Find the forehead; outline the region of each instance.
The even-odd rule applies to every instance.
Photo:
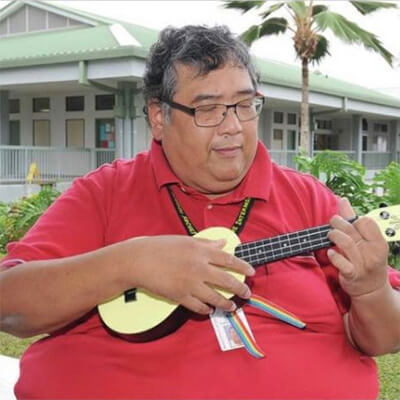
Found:
[[[254,92],[255,88],[253,86],[249,72],[245,67],[238,65],[227,64],[217,69],[211,71],[205,74],[199,74],[198,69],[193,66],[178,64],[175,69],[177,78],[176,87],[176,96],[194,99],[232,97],[242,93],[249,93]]]

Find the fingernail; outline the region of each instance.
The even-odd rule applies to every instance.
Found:
[[[237,308],[236,304],[234,303],[233,303],[229,311],[232,312],[236,310]]]
[[[251,296],[251,292],[249,288],[248,287],[246,292],[242,297],[245,299],[249,299]]]
[[[256,272],[254,268],[250,267],[248,270],[248,271],[247,275],[250,276],[254,276]]]

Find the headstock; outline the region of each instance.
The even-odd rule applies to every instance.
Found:
[[[381,231],[385,238],[389,242],[396,241],[400,241],[400,204],[395,206],[385,207],[377,209],[372,211],[366,215],[376,221]]]

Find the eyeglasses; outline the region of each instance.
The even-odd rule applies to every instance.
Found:
[[[203,105],[193,108],[171,101],[163,100],[163,102],[174,108],[194,117],[195,124],[200,127],[215,127],[221,124],[226,117],[229,108],[234,108],[234,111],[239,121],[244,122],[255,119],[261,112],[265,100],[264,96],[258,95],[249,99],[246,99],[234,104],[229,105],[223,104],[215,104]]]

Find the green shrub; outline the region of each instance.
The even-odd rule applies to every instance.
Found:
[[[357,214],[364,214],[378,207],[380,201],[378,196],[374,193],[373,188],[365,182],[365,167],[353,160],[350,160],[346,154],[329,150],[325,150],[312,158],[308,157],[303,154],[296,156],[295,160],[298,170],[309,173],[322,181],[336,194],[342,197],[347,197],[355,210]]]
[[[360,215],[366,214],[371,211],[379,207],[382,203],[388,206],[400,204],[400,163],[393,162],[387,167],[376,174],[371,184],[365,183],[365,168],[357,162],[349,159],[347,155],[343,153],[326,150],[311,158],[302,153],[294,158],[298,170],[309,173],[322,181],[336,194],[342,197],[347,197],[352,205],[356,213]],[[400,242],[392,242],[389,246],[389,264],[400,270]]]
[[[24,235],[43,213],[54,201],[61,193],[49,187],[44,187],[39,193],[28,196],[10,204],[0,203],[0,253],[5,253],[5,250],[7,243],[21,239]]]

